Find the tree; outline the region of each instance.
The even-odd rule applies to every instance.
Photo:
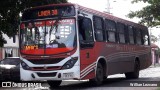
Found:
[[[150,37],[152,43],[154,43],[158,41],[158,38],[155,36],[151,34]]]
[[[2,33],[6,34],[10,37],[17,33],[19,25],[20,19],[20,13],[23,13],[24,10],[28,8],[37,6],[51,4],[56,3],[54,4],[59,3],[65,3],[68,1],[66,0],[0,0],[0,47],[2,47],[5,42],[6,44],[6,40],[2,37]]]
[[[160,10],[159,12],[160,6],[160,1],[158,0],[133,0],[132,3],[136,3],[141,2],[148,3],[148,5],[140,10],[138,11],[134,11],[136,12],[131,11],[128,15],[129,18],[132,18],[137,17],[141,19],[142,20],[138,23],[143,24],[144,24],[148,26],[149,27],[157,26],[160,25]]]

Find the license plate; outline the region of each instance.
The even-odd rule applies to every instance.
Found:
[[[73,78],[73,73],[63,73],[63,78]]]

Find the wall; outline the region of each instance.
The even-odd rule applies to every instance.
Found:
[[[12,38],[9,37],[5,34],[3,34],[3,36],[7,42],[8,43],[4,44],[4,47],[19,47],[18,35],[16,35],[16,41],[17,42],[13,43],[13,38],[11,37]]]
[[[2,48],[0,48],[0,60],[2,60]]]
[[[14,44],[12,36],[11,38],[9,37],[5,34],[3,34],[3,36],[7,42],[8,43],[4,44],[4,48],[3,46],[0,50],[1,55],[0,53],[0,59],[4,59],[6,57],[10,56],[14,57],[18,57],[19,55],[19,42],[18,35],[16,35],[16,41]]]

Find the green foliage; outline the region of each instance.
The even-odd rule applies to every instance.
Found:
[[[6,34],[10,37],[17,33],[19,25],[20,19],[20,11],[22,14],[24,10],[28,8],[37,6],[51,4],[56,3],[54,4],[59,3],[65,3],[68,1],[66,0],[0,0],[0,47],[2,47],[4,43],[6,43],[5,39],[3,38],[2,37],[2,31],[5,35]]]
[[[158,41],[158,38],[155,36],[151,34],[150,37],[151,42],[154,43]]]
[[[133,0],[132,3],[136,3],[141,2],[148,3],[148,5],[140,10],[138,11],[134,11],[136,12],[131,11],[128,15],[129,18],[132,18],[137,17],[141,19],[141,21],[139,23],[147,25],[149,27],[157,26],[160,25],[160,9],[159,11],[160,5],[160,0]]]

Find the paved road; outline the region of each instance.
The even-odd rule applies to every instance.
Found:
[[[44,90],[48,89],[49,90],[53,90],[57,89],[62,90],[73,90],[77,89],[81,90],[79,89],[88,90],[107,90],[105,89],[110,90],[136,90],[134,89],[139,90],[156,90],[159,88],[154,86],[157,86],[155,85],[160,86],[160,82],[159,84],[157,81],[160,81],[160,78],[156,78],[156,81],[155,78],[143,78],[128,80],[124,78],[120,77],[118,78],[110,78],[105,81],[104,82],[101,86],[97,87],[94,87],[92,84],[87,81],[64,81],[60,87],[58,88],[49,88],[49,85],[46,83],[42,83],[41,82],[42,86],[41,88],[1,88],[0,90],[42,90],[42,89]],[[146,85],[153,85],[153,87],[148,86]]]
[[[87,81],[64,81],[59,88],[50,88],[48,84],[44,82],[45,83],[39,83],[43,86],[40,88],[0,88],[0,90],[42,90],[40,89],[47,90],[45,89],[53,90],[57,89],[64,90],[80,89],[87,90],[107,90],[105,89],[110,90],[158,90],[158,89],[160,90],[160,88],[158,88],[158,86],[160,87],[160,67],[150,67],[150,68],[143,70],[140,72],[140,78],[138,79],[133,79],[127,80],[124,75],[125,74],[120,74],[109,76],[107,80],[106,79],[102,85],[98,87],[94,87],[92,84]]]

